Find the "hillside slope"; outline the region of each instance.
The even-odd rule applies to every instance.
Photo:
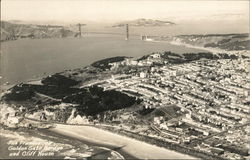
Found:
[[[202,47],[208,47],[217,48],[230,51],[235,50],[250,50],[250,41],[249,34],[245,33],[246,34],[217,34],[197,35],[182,35],[173,37],[172,41],[179,43],[187,44]]]
[[[57,38],[73,36],[76,34],[75,32],[63,26],[53,25],[42,25],[26,24],[22,24],[12,23],[4,21],[1,21],[1,41],[5,41],[18,39],[23,38]]]

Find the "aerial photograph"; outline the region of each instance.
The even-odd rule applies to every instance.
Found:
[[[84,160],[101,159],[139,159],[167,159],[176,160],[204,159],[213,160],[250,159],[250,19],[249,12],[250,0],[0,0],[0,141],[0,159],[80,159]]]

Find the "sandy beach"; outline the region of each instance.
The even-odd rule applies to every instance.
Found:
[[[124,152],[117,152],[118,148],[114,148],[110,146],[102,145],[100,146],[94,143],[89,143],[86,141],[67,136],[50,131],[46,129],[29,130],[27,129],[21,128],[17,130],[7,129],[0,126],[0,142],[1,140],[0,147],[0,159],[38,159],[36,158],[43,159],[59,159],[72,158],[83,159],[87,158],[96,159],[135,159],[133,156],[129,155]]]
[[[187,155],[173,151],[160,147],[143,142],[127,137],[119,135],[90,126],[79,126],[65,125],[57,124],[55,128],[49,129],[52,131],[62,135],[84,140],[98,144],[105,145],[110,145],[116,147],[122,147],[122,149],[121,150],[130,154],[137,158],[142,159],[198,159]]]

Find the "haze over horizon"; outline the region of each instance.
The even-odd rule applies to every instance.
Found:
[[[28,0],[1,0],[1,19],[10,21],[17,20],[24,22],[36,24],[64,24],[87,23],[86,30],[108,30],[107,26],[112,26],[111,23],[116,23],[129,20],[133,20],[142,18],[149,19],[153,19],[171,21],[179,25],[162,29],[152,30],[146,29],[146,32],[151,32],[154,34],[162,34],[166,29],[168,33],[178,34],[207,33],[234,33],[249,32],[249,1],[238,1],[204,0],[200,1],[194,0],[190,1],[176,0],[178,1],[168,0],[99,0],[36,0],[32,1]],[[217,27],[219,23],[221,27]]]
[[[187,1],[155,0],[123,0],[119,1],[115,0],[81,0],[83,1],[75,0],[61,0],[63,1],[55,0],[37,0],[33,1],[27,0],[2,0],[2,20],[14,20],[37,21],[57,21],[72,22],[82,20],[100,22],[110,22],[128,20],[143,18],[159,19],[182,20],[186,20],[193,19],[191,20],[209,19],[213,18],[222,19],[228,18],[249,20],[249,1],[213,1],[215,0],[207,1]]]

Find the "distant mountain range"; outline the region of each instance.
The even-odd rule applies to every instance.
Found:
[[[72,25],[60,25],[52,24],[48,25],[48,24],[35,23],[29,24],[29,22],[20,21],[16,20],[10,21],[1,21],[1,31],[1,41],[5,41],[26,38],[36,39],[43,38],[56,38],[73,37],[78,35],[78,29],[76,24]],[[171,38],[168,36],[158,37],[154,37],[154,39],[157,39],[171,41],[177,43],[187,44],[202,47],[206,47],[223,49],[228,50],[250,50],[250,39],[249,34],[245,33],[246,34],[219,34],[197,35],[184,35],[174,36]],[[170,26],[176,25],[174,22],[149,19],[138,19],[131,21],[126,21],[114,25],[111,27],[124,27],[124,25],[129,24],[129,26],[142,27],[142,26],[147,27]],[[96,23],[95,26],[99,26]]]
[[[35,38],[33,39],[42,38],[54,38],[71,37],[76,36],[78,33],[78,29],[77,31],[74,24],[74,27],[69,25],[68,26],[64,25],[49,24],[35,23],[16,20],[12,20],[10,21],[1,21],[1,41],[16,40],[16,39],[27,38]],[[168,21],[164,21],[149,19],[136,19],[138,20],[129,21],[125,21],[114,25],[111,27],[121,27],[125,25],[125,24],[129,24],[131,26],[135,26],[139,27],[141,26],[150,27],[165,26],[169,26],[176,25],[175,23]]]
[[[125,21],[114,25],[111,27],[121,27],[126,25],[127,23],[130,26],[135,26],[140,27],[144,26],[145,27],[149,27],[164,26],[170,26],[177,25],[174,22],[168,21],[155,20],[151,19],[142,19],[144,18],[130,21]]]

